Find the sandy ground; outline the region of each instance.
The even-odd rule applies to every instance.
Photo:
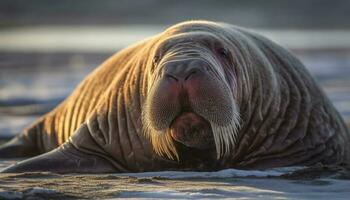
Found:
[[[104,199],[122,198],[153,199],[221,199],[229,198],[242,199],[346,199],[350,194],[350,181],[344,178],[349,178],[349,172],[345,170],[345,173],[334,172],[339,169],[327,168],[309,169],[293,168],[281,168],[265,171],[245,171],[230,169],[217,172],[159,172],[132,174],[74,175],[62,175],[50,173],[38,173],[0,174],[0,198],[11,199],[83,199],[87,198]]]

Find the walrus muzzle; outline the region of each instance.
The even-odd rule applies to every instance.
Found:
[[[150,138],[154,149],[158,154],[179,159],[174,143],[175,141],[191,148],[202,149],[208,149],[215,146],[218,158],[228,154],[233,150],[235,145],[237,128],[239,124],[239,118],[238,109],[232,94],[232,90],[226,82],[224,77],[219,73],[218,64],[207,56],[203,58],[199,56],[187,57],[173,58],[162,63],[159,67],[159,76],[154,82],[148,94],[143,117],[146,127],[146,133]]]

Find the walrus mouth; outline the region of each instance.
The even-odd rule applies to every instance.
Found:
[[[188,147],[200,149],[208,149],[214,145],[214,139],[210,124],[206,119],[194,112],[183,112],[176,116],[172,122],[169,127],[171,136],[174,140]]]

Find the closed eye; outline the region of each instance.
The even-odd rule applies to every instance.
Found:
[[[230,55],[229,57],[229,51],[225,48],[222,48],[218,49],[218,52],[219,56],[225,59],[229,59]]]
[[[160,57],[159,55],[155,55],[153,58],[153,61],[152,61],[154,65],[157,65],[159,63]]]

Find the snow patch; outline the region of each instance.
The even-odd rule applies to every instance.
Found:
[[[274,177],[283,175],[294,172],[294,171],[304,169],[304,167],[285,167],[281,168],[277,168],[266,170],[245,170],[231,169],[227,169],[215,172],[200,172],[190,171],[186,172],[174,171],[152,172],[136,173],[126,173],[120,174],[121,176],[144,177],[159,177],[172,179],[203,178],[223,178],[246,177],[265,177],[274,176]]]

